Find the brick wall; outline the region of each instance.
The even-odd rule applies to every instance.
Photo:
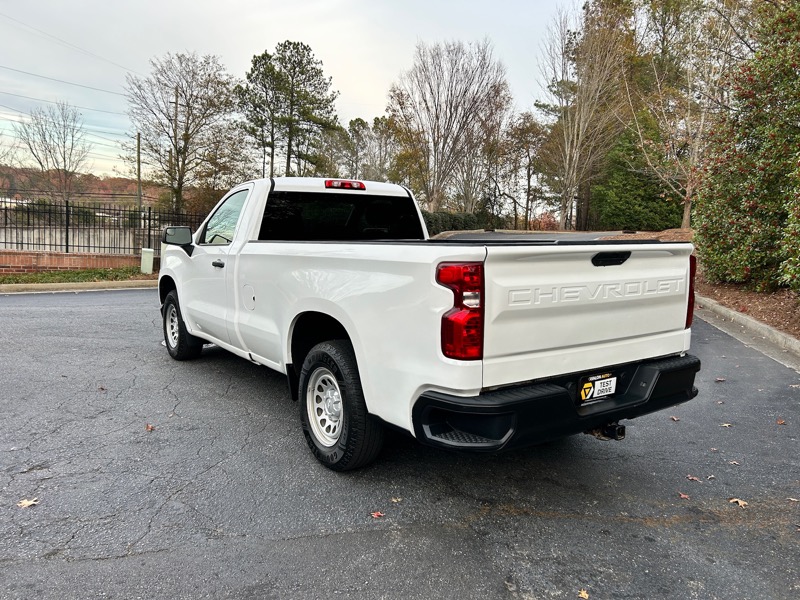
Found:
[[[141,257],[134,255],[113,255],[90,253],[68,253],[4,250],[0,249],[0,274],[17,273],[30,273],[48,271],[59,271],[104,268],[113,268],[140,265]]]

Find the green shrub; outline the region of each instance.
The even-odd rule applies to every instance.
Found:
[[[713,281],[744,283],[758,290],[767,290],[781,284],[800,290],[798,275],[798,222],[798,163],[797,150],[800,145],[800,86],[798,76],[800,65],[800,7],[793,5],[779,6],[763,3],[757,13],[761,20],[755,35],[761,49],[733,75],[732,108],[711,135],[704,170],[704,180],[698,192],[695,207],[696,241],[706,275]]]
[[[797,168],[792,173],[793,188],[792,193],[788,199],[788,212],[786,225],[784,229],[781,248],[784,258],[781,264],[780,283],[789,287],[796,291],[800,291],[800,155],[796,161]]]
[[[590,225],[592,229],[603,230],[633,230],[656,231],[680,227],[682,218],[683,208],[681,203],[667,196],[665,190],[656,177],[647,172],[647,166],[638,148],[636,138],[631,130],[622,135],[608,155],[607,165],[598,182],[591,189],[594,219]]]
[[[477,215],[470,213],[452,213],[441,211],[434,212],[422,211],[423,217],[430,236],[433,236],[443,232],[452,231],[477,230],[486,227],[480,221]]]
[[[60,283],[90,282],[126,280],[140,276],[140,267],[136,266],[100,269],[90,269],[63,271],[51,271],[35,273],[13,274],[0,275],[0,284]]]

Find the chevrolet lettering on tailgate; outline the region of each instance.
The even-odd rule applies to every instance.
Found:
[[[632,281],[616,283],[603,283],[595,285],[563,286],[557,286],[541,288],[515,289],[509,291],[509,306],[551,304],[586,301],[623,299],[637,297],[676,294],[684,293],[683,280],[678,278],[669,278],[656,280]]]

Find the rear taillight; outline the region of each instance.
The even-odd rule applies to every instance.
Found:
[[[441,333],[442,353],[449,358],[463,360],[480,360],[483,356],[484,307],[483,303],[484,289],[483,263],[443,263],[438,265],[436,278],[437,282],[453,291],[454,305],[442,318]]]
[[[695,301],[695,287],[696,265],[696,257],[693,253],[689,258],[689,265],[690,269],[689,278],[688,303],[685,328],[687,329],[691,327],[693,320]]]

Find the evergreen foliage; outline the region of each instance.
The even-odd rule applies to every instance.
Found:
[[[430,237],[446,231],[459,231],[483,229],[484,225],[479,220],[478,215],[467,213],[454,213],[439,211],[434,212],[422,211],[423,216]]]
[[[497,229],[513,229],[513,218],[494,215],[483,206],[474,213],[440,211],[430,212],[425,210],[421,211],[430,237],[444,232],[459,231],[489,231]],[[557,230],[557,222],[550,213],[544,213],[531,221],[532,229],[537,230]]]
[[[760,23],[755,35],[760,50],[734,74],[732,107],[712,134],[710,149],[705,166],[705,176],[696,207],[698,248],[706,274],[713,281],[745,283],[759,290],[766,290],[782,283],[800,291],[800,209],[798,205],[798,149],[800,145],[800,7],[793,3],[764,3],[760,9]]]
[[[331,78],[325,76],[321,61],[317,59],[308,45],[300,42],[285,41],[277,45],[274,53],[265,52],[253,57],[250,71],[246,75],[246,82],[235,87],[239,108],[245,118],[244,127],[261,153],[262,172],[265,176],[269,164],[269,175],[311,175],[330,159],[322,150],[322,134],[338,127],[334,103],[339,93],[331,90]],[[331,171],[326,164],[322,171]]]
[[[647,167],[636,142],[633,132],[628,131],[620,137],[608,156],[606,167],[599,181],[591,189],[594,218],[590,220],[592,228],[602,230],[635,230],[656,231],[680,227],[683,210],[680,202],[666,196],[661,182]]]

